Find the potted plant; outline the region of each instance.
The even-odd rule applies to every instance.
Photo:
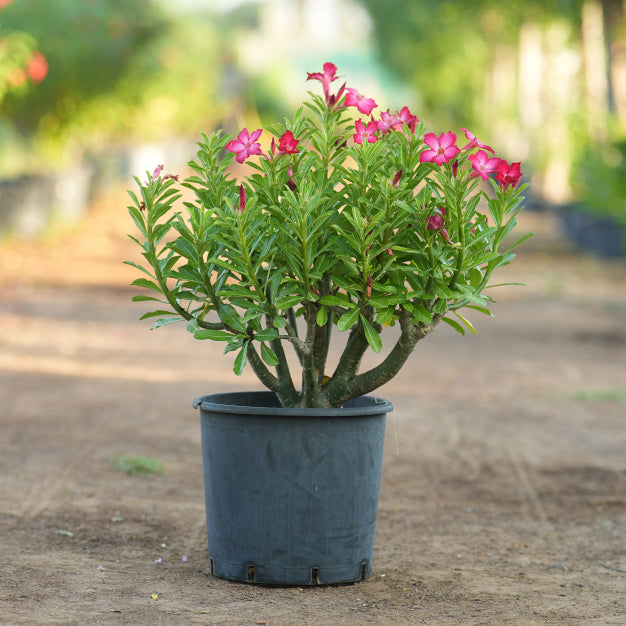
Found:
[[[236,375],[248,364],[268,391],[218,394],[197,398],[194,405],[201,409],[209,549],[213,574],[231,579],[284,584],[336,583],[364,579],[371,571],[385,416],[393,407],[388,401],[367,396],[398,373],[416,346],[443,321],[461,333],[475,328],[459,311],[465,307],[488,315],[492,298],[484,293],[494,270],[512,261],[514,244],[508,239],[523,205],[520,165],[490,156],[491,149],[466,130],[467,144],[459,148],[455,133],[424,133],[424,126],[408,109],[372,115],[377,103],[344,84],[335,91],[336,66],[326,62],[322,72],[308,74],[308,80],[321,81],[324,95],[314,95],[289,119],[266,130],[270,140],[264,150],[260,142],[263,130],[243,130],[234,138],[220,132],[203,135],[190,177],[165,174],[161,165],[145,181],[135,178],[141,194],[131,193],[130,213],[140,234],[135,239],[147,264],[132,264],[144,274],[132,283],[156,293],[133,298],[158,304],[141,318],[157,318],[154,328],[182,320],[197,339],[223,342],[227,353],[233,352]],[[361,372],[361,360],[368,349],[380,354],[380,364]],[[250,169],[240,181],[232,173],[233,161]]]

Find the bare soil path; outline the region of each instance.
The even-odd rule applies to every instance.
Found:
[[[192,398],[206,393],[258,386],[250,373],[237,380],[218,347],[196,342],[176,325],[151,332],[137,321],[142,305],[131,303],[133,272],[119,262],[135,255],[124,235],[129,228],[124,197],[96,208],[81,225],[39,242],[5,242],[0,249],[0,619],[1,624],[497,624],[626,624],[626,262],[599,262],[569,254],[559,242],[549,217],[529,214],[523,224],[539,233],[502,277],[529,285],[496,290],[495,319],[474,318],[480,334],[463,338],[442,328],[421,344],[405,371],[379,393],[395,402],[395,413],[389,418],[373,577],[359,584],[321,588],[270,588],[227,582],[209,576],[205,535],[198,414],[191,408]],[[165,466],[164,475],[129,476],[114,468],[112,459],[121,454],[153,456]]]

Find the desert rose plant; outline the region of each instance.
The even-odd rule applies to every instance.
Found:
[[[321,72],[308,74],[308,80],[321,82],[323,95],[309,94],[309,99],[291,118],[264,131],[243,129],[235,139],[221,132],[202,134],[197,159],[189,164],[194,174],[182,180],[158,167],[144,181],[136,178],[140,193],[129,192],[133,203],[128,209],[140,233],[135,237],[146,264],[130,263],[144,274],[132,283],[157,293],[133,297],[136,301],[155,301],[157,308],[141,318],[157,318],[154,328],[182,320],[197,339],[224,342],[226,352],[234,352],[234,371],[239,375],[248,363],[263,384],[277,395],[283,407],[337,407],[390,381],[400,370],[418,343],[444,321],[462,334],[474,327],[460,312],[464,307],[488,314],[492,298],[485,294],[493,272],[513,259],[512,249],[527,237],[512,242],[510,236],[523,205],[520,164],[503,161],[466,129],[462,148],[454,132],[424,133],[424,125],[407,109],[373,115],[377,103],[344,84],[334,91],[337,67],[327,62]],[[368,348],[379,354],[378,364],[362,372],[360,362]],[[331,371],[328,358],[332,342],[340,343]],[[231,172],[243,167],[248,170],[239,181]],[[383,331],[396,324],[400,332]],[[298,357],[288,358],[287,347]]]

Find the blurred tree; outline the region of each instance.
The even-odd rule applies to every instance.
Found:
[[[488,141],[496,143],[503,152],[524,160],[533,171],[533,192],[549,202],[562,204],[575,196],[571,181],[579,179],[589,154],[596,151],[609,176],[619,178],[621,171],[606,155],[617,155],[616,144],[626,136],[626,0],[478,0],[468,3],[457,0],[358,0],[372,16],[380,56],[399,76],[414,86],[421,98],[420,114],[427,122],[454,128],[470,125]]]
[[[30,84],[42,82],[47,73],[48,65],[45,57],[36,49],[36,41],[28,32],[15,31],[4,28],[0,20],[0,104],[6,93],[11,90],[26,90]],[[0,12],[9,4],[11,0],[0,0]]]
[[[28,31],[38,42],[40,51],[49,64],[49,73],[37,90],[9,94],[2,104],[1,115],[13,123],[24,135],[33,135],[40,130],[55,131],[64,126],[87,103],[97,96],[114,88],[137,53],[158,34],[164,26],[151,0],[93,0],[77,2],[73,0],[15,0],[2,11],[2,28],[13,31]]]
[[[418,91],[425,113],[439,124],[469,125],[484,122],[482,111],[489,70],[494,61],[494,56],[502,46],[516,46],[521,26],[525,22],[541,22],[558,15],[573,20],[579,19],[581,0],[527,0],[522,3],[516,0],[476,0],[470,3],[457,0],[385,0],[358,0],[369,12],[373,20],[375,37],[381,57],[399,76],[412,84]]]
[[[115,85],[106,92],[94,98],[76,114],[69,125],[69,131],[74,135],[91,134],[91,142],[156,140],[183,134],[196,136],[200,129],[208,129],[223,113],[219,84],[222,67],[219,27],[211,15],[198,13],[176,16],[167,21],[167,26],[135,53]]]

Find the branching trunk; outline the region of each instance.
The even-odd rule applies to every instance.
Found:
[[[291,377],[287,370],[287,375],[283,376],[279,373],[280,378],[278,378],[271,373],[262,359],[254,346],[251,342],[248,345],[246,354],[249,362],[255,374],[265,387],[277,394],[282,406],[289,407],[297,406],[298,400],[298,394],[292,382]]]
[[[391,380],[401,369],[413,351],[418,341],[428,335],[439,323],[441,316],[434,316],[432,324],[411,324],[410,314],[405,311],[400,316],[401,334],[392,350],[384,360],[377,366],[361,374],[357,374],[361,358],[368,344],[361,330],[356,332],[352,338],[352,346],[347,347],[342,358],[345,362],[342,370],[338,365],[337,371],[324,390],[325,406],[341,406],[350,399],[362,395],[369,393]]]

